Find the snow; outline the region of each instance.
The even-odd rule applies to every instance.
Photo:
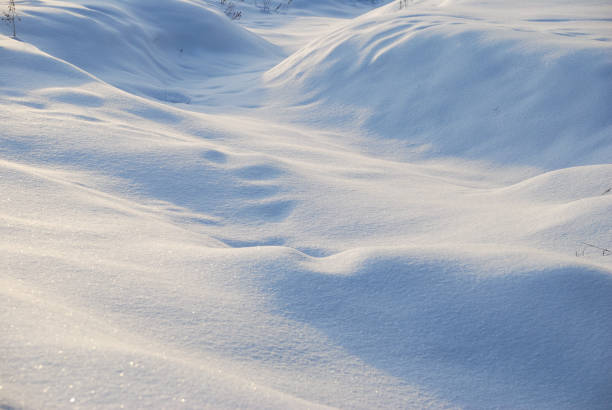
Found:
[[[264,14],[251,1],[235,2],[244,18],[230,21],[217,1],[72,0],[17,1],[17,40],[10,38],[7,26],[0,36],[0,347],[0,408],[608,408],[612,395],[612,255],[589,245],[611,249],[612,183],[612,7],[605,1],[414,0],[400,11],[398,2],[298,0],[280,13]]]
[[[265,75],[270,82],[290,96],[282,104],[306,105],[319,116],[333,119],[347,111],[369,131],[387,138],[401,139],[434,157],[453,156],[492,160],[503,163],[533,165],[550,169],[603,162],[612,156],[609,136],[612,124],[609,101],[612,90],[609,79],[612,60],[608,43],[612,38],[609,24],[601,24],[599,10],[585,7],[584,18],[558,18],[559,22],[543,18],[539,9],[528,15],[514,3],[505,7],[497,4],[493,14],[485,14],[473,5],[479,2],[457,2],[434,7],[425,2],[422,7],[397,10],[397,4],[393,3],[358,18],[327,36],[320,37],[285,60]],[[559,17],[568,5],[547,5],[546,12]],[[582,27],[591,19],[595,21],[592,27]],[[574,143],[577,135],[581,136],[579,147]],[[604,5],[603,10],[609,12],[611,7]],[[304,100],[317,102],[315,107]]]

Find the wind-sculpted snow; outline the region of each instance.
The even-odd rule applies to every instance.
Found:
[[[609,6],[604,2],[523,1],[509,6],[500,1],[413,1],[401,12],[396,1],[375,10],[369,1],[298,2],[280,13],[262,14],[253,2],[235,3],[245,11],[240,22],[227,20],[218,1],[43,1],[19,3],[18,40],[0,35],[0,408],[495,408],[606,409],[612,401],[612,243],[611,99]]]
[[[583,2],[575,6],[551,2],[537,9],[537,2],[517,9],[515,2],[491,2],[492,12],[478,6],[478,2],[445,2],[423,1],[398,10],[397,2],[365,15],[314,41],[285,60],[266,74],[268,81],[277,88],[283,103],[299,107],[332,123],[347,115],[374,133],[386,138],[399,139],[414,147],[421,157],[457,156],[552,168],[606,161],[612,157],[612,118],[610,114],[612,87],[611,6],[596,2]]]
[[[180,0],[112,2],[95,1],[47,1],[23,6],[20,10],[24,15],[19,32],[20,39],[32,44],[43,51],[93,74],[114,85],[127,90],[169,102],[189,103],[191,99],[172,87],[186,77],[216,76],[247,58],[276,56],[278,52],[274,46],[230,21],[216,9],[202,2],[189,2]]]
[[[612,378],[612,366],[600,364],[609,357],[608,341],[612,338],[612,327],[608,324],[612,313],[612,278],[609,271],[577,265],[568,260],[562,262],[547,255],[536,255],[527,250],[520,251],[494,248],[418,247],[411,248],[356,249],[307,264],[316,271],[284,274],[274,282],[283,304],[291,316],[316,325],[351,352],[409,383],[423,386],[461,407],[490,408],[501,402],[518,407],[564,407],[571,403],[581,402],[587,407],[596,409],[612,398],[608,388]],[[508,264],[509,259],[518,260],[528,257],[531,264]],[[590,345],[588,352],[577,346]]]

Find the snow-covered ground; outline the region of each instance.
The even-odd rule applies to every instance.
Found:
[[[612,254],[612,221],[612,6],[608,0],[408,0],[405,4],[350,0],[296,0],[280,13],[263,14],[250,0],[234,2],[244,17],[232,22],[215,0],[18,0],[17,41],[3,25],[0,42],[0,408],[497,408],[606,409],[612,402]]]

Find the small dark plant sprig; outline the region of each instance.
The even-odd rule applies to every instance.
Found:
[[[590,248],[595,249],[601,252],[603,257],[604,256],[612,255],[612,250],[609,248],[607,248],[584,242],[580,242],[579,245],[583,246],[582,247],[582,248],[576,251],[576,256],[584,256],[586,248]]]
[[[8,24],[12,26],[12,38],[16,38],[16,22],[21,20],[16,11],[15,0],[9,0],[8,9],[2,13],[0,19]]]
[[[235,20],[239,20],[242,16],[242,11],[237,9],[233,2],[226,0],[219,0],[219,3],[224,6],[225,6],[224,11],[225,15],[229,17],[230,19]]]
[[[270,13],[272,5],[272,0],[262,0],[261,5],[258,0],[255,0],[255,6],[259,8],[262,12],[267,14]]]
[[[269,14],[273,12],[276,13],[280,13],[288,9],[291,4],[293,0],[283,0],[276,3],[272,0],[261,0],[261,4],[259,0],[255,0],[254,4],[264,13]]]
[[[234,4],[230,2],[226,7],[224,11],[224,12],[230,19],[235,20],[239,20],[242,16],[242,11],[237,9],[235,5]]]

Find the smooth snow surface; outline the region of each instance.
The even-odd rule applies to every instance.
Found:
[[[5,25],[0,40],[0,408],[494,408],[607,409],[612,401],[612,254],[612,181],[612,6],[606,1],[409,0],[401,11],[398,2],[296,0],[280,13],[263,14],[252,1],[234,2],[244,15],[238,22],[226,17],[218,0],[41,0],[18,2],[17,40]]]

